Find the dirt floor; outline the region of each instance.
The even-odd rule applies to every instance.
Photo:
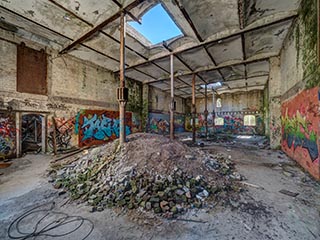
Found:
[[[238,172],[245,178],[241,183],[246,190],[240,193],[240,201],[222,203],[216,206],[212,205],[201,209],[192,209],[175,219],[165,219],[149,214],[118,209],[107,209],[101,212],[90,212],[91,208],[85,204],[67,203],[67,194],[53,188],[52,184],[48,182],[47,171],[50,162],[55,157],[48,155],[28,155],[20,159],[14,159],[12,166],[6,169],[0,169],[0,239],[9,239],[7,232],[12,222],[22,214],[35,207],[41,205],[42,212],[38,211],[33,215],[28,216],[20,221],[20,232],[25,233],[33,231],[36,223],[42,216],[46,215],[43,221],[44,226],[55,220],[62,220],[62,213],[72,216],[80,216],[86,219],[79,218],[51,231],[50,234],[60,234],[70,230],[76,229],[73,233],[68,235],[54,238],[55,239],[83,239],[90,231],[94,227],[92,232],[87,239],[195,239],[310,239],[320,239],[320,184],[316,182],[295,163],[280,151],[260,149],[263,138],[258,137],[250,139],[237,139],[230,141],[211,142],[203,141],[202,150],[215,154],[220,152],[228,155],[231,161],[235,162]],[[286,190],[299,195],[294,197],[278,192],[282,190]],[[49,236],[40,236],[35,239],[53,239]],[[12,234],[18,234],[15,227]],[[79,221],[83,224],[76,228]],[[56,203],[51,210],[52,202]]]

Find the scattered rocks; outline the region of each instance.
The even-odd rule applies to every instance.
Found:
[[[57,188],[63,188],[69,192],[72,199],[85,201],[92,207],[91,211],[102,211],[107,207],[124,207],[128,209],[135,209],[139,208],[159,214],[171,217],[190,208],[201,208],[204,202],[219,199],[220,194],[225,197],[229,194],[222,194],[227,191],[236,191],[236,180],[241,180],[241,176],[235,170],[232,161],[222,154],[209,155],[199,150],[192,149],[178,141],[173,142],[162,136],[146,134],[135,134],[128,137],[129,141],[125,146],[120,149],[117,141],[85,152],[79,159],[71,164],[64,165],[52,173],[50,178],[54,179],[53,186]]]

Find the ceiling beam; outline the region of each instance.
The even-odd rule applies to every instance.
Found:
[[[298,12],[296,11],[290,11],[284,16],[282,13],[279,17],[274,15],[264,22],[257,25],[256,24],[252,24],[249,26],[241,30],[237,30],[232,33],[227,35],[223,37],[217,37],[213,39],[203,42],[194,46],[189,47],[182,49],[180,48],[179,50],[173,51],[174,54],[178,54],[187,51],[203,46],[211,44],[217,44],[223,41],[236,36],[265,28],[271,26],[290,20],[294,19],[298,14]],[[148,61],[132,65],[127,69],[129,69],[132,67],[137,67],[152,61],[158,60],[165,57],[167,57],[172,53],[169,53],[164,55],[157,57],[153,59],[149,59]],[[119,71],[114,71],[117,72]]]
[[[65,7],[59,3],[54,0],[47,0],[56,6],[62,9],[68,13],[69,14],[81,21],[92,27],[94,26],[93,24],[82,18],[75,13]]]
[[[28,18],[18,13],[14,12],[13,11],[2,6],[0,6],[0,8],[4,9],[9,12],[27,21],[31,22],[31,23],[36,25],[52,33],[56,34],[56,35],[64,38],[68,40],[73,41],[73,39],[65,35],[58,32],[43,25]],[[90,49],[90,50],[95,52],[117,62],[119,62],[119,60],[114,58],[114,57],[108,55],[85,44],[79,44],[82,46],[86,48]]]
[[[140,24],[142,24],[140,20],[133,15],[130,11],[124,10],[124,12],[130,16],[133,20]],[[116,0],[112,0],[112,2],[116,4],[120,9],[123,9],[123,5]]]
[[[81,43],[92,36],[93,35],[107,25],[112,22],[119,18],[122,12],[124,11],[128,12],[129,11],[140,4],[146,0],[136,0],[124,8],[120,10],[112,16],[96,26],[84,34],[80,37],[64,48],[60,51],[60,54],[64,54],[71,50],[72,49],[77,45]]]
[[[268,74],[259,74],[259,75],[248,77],[248,81],[250,79],[261,77],[267,77],[270,75]],[[231,82],[240,81],[245,79],[243,78],[236,78],[238,79],[234,79],[226,81],[225,83],[227,83],[227,84]],[[181,87],[176,87],[177,90],[179,90],[187,87],[185,86],[179,86]],[[168,89],[164,89],[164,91],[166,91],[170,90],[169,87]],[[195,86],[200,86],[204,84],[199,84]],[[165,81],[164,83],[166,83]]]
[[[207,54],[211,60],[214,65],[217,66],[217,64],[215,60],[212,55],[207,48],[207,46],[203,46]],[[217,69],[217,70],[221,77],[223,81],[226,81],[225,78],[220,69]]]
[[[180,2],[179,0],[173,0],[174,2],[178,7],[186,20],[189,24],[197,38],[199,42],[203,42],[204,41],[194,24],[192,20],[187,12],[183,6]]]
[[[199,73],[204,72],[215,70],[236,65],[247,64],[268,60],[271,57],[275,57],[279,55],[280,54],[276,54],[272,53],[274,54],[265,54],[261,56],[259,56],[253,59],[242,61],[244,60],[239,60],[227,63],[223,63],[217,66],[206,67],[202,69],[199,69],[195,71],[186,72],[182,74],[176,74],[175,77],[184,76],[186,76]],[[159,78],[156,80],[148,82],[148,83],[152,83],[167,80],[168,78],[169,77],[165,77],[163,78]]]
[[[246,87],[248,86],[242,87],[237,87],[228,89],[230,90],[225,90],[221,89],[220,93],[221,95],[221,92],[226,93],[230,92],[231,91],[235,91],[245,89],[248,91],[248,88],[264,87],[265,87],[265,84],[261,84],[259,85],[252,86]],[[249,89],[252,90],[259,90],[257,89]],[[219,89],[216,90],[219,92]],[[223,92],[224,91],[226,92]]]
[[[76,18],[83,22],[92,27],[94,26],[93,24],[87,21],[71,11],[55,1],[56,0],[48,0],[60,8],[64,10]],[[108,34],[101,30],[99,32],[104,35],[116,42],[120,45],[120,41],[112,36]],[[147,58],[143,55],[136,51],[130,47],[126,45],[125,47],[129,50],[133,52],[145,60],[147,60]],[[135,17],[129,12],[127,12],[130,17],[134,20],[140,23],[138,19],[134,19]],[[122,6],[117,0],[113,0],[113,2],[117,4],[121,9],[122,7]]]

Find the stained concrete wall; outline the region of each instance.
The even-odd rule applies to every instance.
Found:
[[[208,118],[208,122],[209,132],[216,132],[230,134],[247,134],[251,135],[255,134],[264,135],[264,122],[263,118],[264,116],[263,112],[264,92],[262,91],[252,91],[248,92],[228,93],[213,97],[212,95],[208,96],[208,107],[207,107],[209,114]],[[203,98],[196,99],[197,117],[197,128],[199,132],[205,132],[205,126],[204,122],[205,118],[204,114],[205,108],[205,99]],[[256,126],[244,126],[244,115],[256,115]],[[214,120],[212,115],[213,109],[215,112],[215,118],[224,118],[224,125],[214,126]],[[221,98],[221,102],[222,104],[221,108],[217,108],[216,102],[218,98]],[[186,129],[191,130],[191,127],[186,127]]]
[[[95,110],[118,111],[118,103],[116,97],[116,90],[118,86],[118,82],[113,73],[101,67],[89,62],[81,60],[69,55],[57,56],[56,52],[46,49],[48,56],[48,70],[47,81],[48,93],[46,96],[26,93],[20,93],[16,91],[17,55],[17,45],[21,40],[12,36],[3,35],[7,40],[0,40],[0,110],[6,110],[9,106],[13,112],[37,113],[45,115],[48,120],[48,129],[47,136],[49,148],[50,139],[53,131],[52,116],[54,118],[58,128],[62,130],[61,134],[69,136],[62,138],[67,139],[67,143],[60,146],[67,146],[69,147],[78,145],[78,141],[75,133],[77,121],[77,116],[81,109]],[[132,95],[140,95],[134,98],[138,101],[142,101],[142,85],[134,81],[130,81],[130,99],[133,99]],[[26,40],[26,45],[34,49],[38,50],[45,47]],[[137,119],[140,117],[142,108],[134,118]],[[142,102],[133,105],[138,105],[142,106]],[[20,130],[20,125],[15,127]],[[135,123],[140,124],[138,119]],[[135,129],[140,128],[135,125]]]
[[[212,95],[208,95],[208,112],[212,112],[214,106],[216,112],[224,112],[243,111],[247,110],[254,111],[259,111],[263,109],[263,91],[249,91],[251,92],[228,93],[223,94],[219,96],[215,96],[215,101],[214,99],[215,104],[213,104],[213,100]],[[196,107],[197,113],[204,113],[205,107],[205,98],[196,98]],[[216,107],[216,101],[218,97],[222,98],[221,99],[222,105],[221,109]]]
[[[170,109],[170,105],[171,99],[170,93],[164,92],[161,90],[157,88],[149,86],[149,111],[154,112],[169,113]],[[185,101],[184,99],[179,97],[175,97],[176,105],[176,113],[184,114],[186,112]]]
[[[320,137],[319,124],[320,94],[319,87],[314,87],[308,90],[308,84],[314,80],[319,79],[319,76],[310,74],[307,70],[310,65],[315,64],[316,59],[314,58],[315,54],[315,49],[310,48],[306,49],[305,43],[307,37],[312,33],[304,31],[304,25],[301,21],[301,17],[299,17],[293,26],[284,44],[281,54],[281,107],[282,125],[281,140],[282,150],[313,175],[316,179],[320,179],[320,165],[319,161]],[[314,14],[311,9],[307,15]],[[314,12],[317,8],[312,8]]]

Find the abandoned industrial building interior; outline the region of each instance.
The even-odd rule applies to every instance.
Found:
[[[0,239],[142,239],[214,239],[307,240],[320,239],[320,0],[158,0],[0,0]]]

